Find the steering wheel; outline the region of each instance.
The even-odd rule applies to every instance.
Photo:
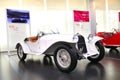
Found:
[[[113,33],[118,33],[118,32],[115,28],[111,29],[113,30]]]

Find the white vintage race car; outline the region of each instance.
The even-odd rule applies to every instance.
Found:
[[[20,59],[20,60],[24,60],[28,54],[33,54],[37,55],[44,54],[48,56],[53,56],[54,58],[55,63],[58,69],[63,72],[68,73],[75,69],[75,68],[77,64],[77,60],[83,59],[87,59],[91,61],[92,62],[98,62],[103,59],[105,53],[104,48],[100,42],[101,38],[96,36],[90,35],[89,36],[87,40],[81,35],[77,33],[78,34],[72,35],[67,35],[52,33],[47,33],[41,32],[37,34],[37,36],[25,38],[23,42],[17,43],[16,47],[17,51],[17,54]]]

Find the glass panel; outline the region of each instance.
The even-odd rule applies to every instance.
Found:
[[[118,15],[120,11],[120,0],[108,0],[108,13],[109,17],[108,18],[109,23],[108,27],[109,25],[108,29],[113,29],[111,28],[120,29],[120,26],[118,25],[119,23],[119,16]]]
[[[87,8],[87,0],[69,0],[70,2],[69,1],[70,7],[70,9],[73,10],[86,10]]]
[[[38,9],[43,10],[44,8],[44,4],[43,0],[22,0],[22,7],[26,9],[35,9],[33,10]]]
[[[0,8],[17,8],[19,5],[18,0],[0,0]],[[13,3],[13,1],[14,1],[14,2]]]
[[[94,0],[95,4],[96,16],[97,27],[96,25],[97,29],[97,32],[104,31],[111,31],[112,29],[113,28],[120,29],[119,26],[119,21],[118,14],[120,11],[120,6],[119,8],[120,2],[119,0]]]
[[[66,0],[46,0],[47,2],[47,9],[50,10],[66,10]]]
[[[96,16],[95,14],[96,18],[96,20],[97,26],[96,24],[97,29],[96,27],[97,31],[96,29],[97,32],[106,30],[106,11],[105,0],[94,0],[95,8]]]

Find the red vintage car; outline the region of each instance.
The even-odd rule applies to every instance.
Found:
[[[96,36],[102,37],[103,39],[101,41],[106,48],[109,48],[114,49],[118,47],[120,47],[120,32],[118,30],[114,29],[113,30],[112,32],[100,32],[96,33]]]

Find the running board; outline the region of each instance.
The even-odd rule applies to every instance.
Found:
[[[95,54],[87,53],[85,54],[83,54],[83,56],[85,59],[91,56],[95,56],[99,54]]]

